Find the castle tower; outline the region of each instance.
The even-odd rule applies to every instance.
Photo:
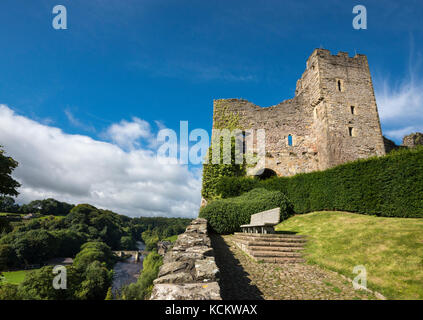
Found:
[[[385,151],[376,101],[366,55],[356,55],[351,58],[344,52],[340,52],[336,55],[331,55],[328,50],[316,49],[308,60],[306,73],[315,68],[317,73],[319,98],[316,102],[314,95],[311,104],[316,103],[314,110],[314,129],[319,139],[318,143],[320,151],[319,160],[319,169],[325,169],[349,161],[367,157],[384,155]]]
[[[332,56],[328,50],[316,49],[307,60],[306,69],[301,78],[297,81],[295,97],[274,106],[263,108],[241,99],[222,99],[214,101],[213,128],[222,128],[222,118],[235,120],[241,129],[266,129],[266,167],[281,176],[288,176],[300,173],[326,169],[345,162],[367,157],[384,155],[385,151],[373,86],[366,56],[360,54],[350,58],[347,53],[342,52]]]

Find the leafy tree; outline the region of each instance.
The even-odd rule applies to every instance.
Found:
[[[121,249],[130,250],[135,249],[136,247],[136,243],[131,236],[124,236],[121,238],[120,245]]]
[[[81,250],[76,256],[74,260],[74,266],[79,269],[84,270],[94,261],[104,262],[109,267],[113,266],[114,262],[116,261],[114,256],[109,246],[102,242],[88,242],[81,246]]]
[[[43,215],[51,215],[60,216],[67,215],[71,210],[75,206],[65,202],[61,202],[54,199],[50,198],[48,199],[31,201],[31,202],[22,206],[20,210],[23,213],[39,213]]]
[[[31,271],[27,273],[23,282],[19,286],[19,294],[23,299],[40,300],[67,300],[75,298],[75,293],[78,288],[81,281],[81,274],[71,267],[66,268],[67,284],[67,289],[55,289],[53,286],[53,280],[56,275],[53,272],[53,266],[47,266],[40,269]]]
[[[104,264],[99,261],[94,261],[88,265],[84,274],[84,279],[81,284],[79,289],[75,294],[77,298],[84,300],[104,300],[112,281],[112,271],[109,271]]]
[[[7,219],[3,218],[0,217],[0,235],[12,231],[13,228],[11,227],[10,223]]]
[[[0,270],[6,270],[10,268],[15,267],[17,264],[17,257],[15,252],[12,246],[7,244],[0,244]]]
[[[18,290],[18,286],[13,284],[5,283],[1,283],[0,281],[0,301],[5,300],[21,300],[22,298],[19,294]]]
[[[12,245],[15,251],[18,258],[26,264],[37,263],[41,263],[52,257],[56,255],[58,247],[54,237],[48,231],[41,229],[36,229],[38,230],[33,230],[23,233],[20,232],[14,235],[15,239]]]
[[[87,240],[87,235],[82,233],[67,229],[63,229],[61,230],[57,230],[50,232],[55,238],[57,242],[57,248],[58,246],[57,254],[62,257],[72,257],[76,255],[79,251],[81,247]]]
[[[14,169],[18,166],[18,162],[12,158],[4,155],[4,151],[0,145],[0,194],[13,196],[17,196],[19,194],[16,188],[20,187],[20,183],[13,179],[11,175]]]
[[[15,201],[12,197],[6,196],[0,196],[0,212],[4,212],[15,213],[19,212],[20,207],[19,206],[19,205],[15,203]]]

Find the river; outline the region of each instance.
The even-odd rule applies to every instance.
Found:
[[[130,257],[124,261],[120,261],[115,264],[114,269],[114,276],[112,286],[112,292],[114,293],[119,292],[122,287],[131,283],[136,282],[139,276],[142,269],[142,265],[144,257],[145,256],[141,255],[138,262],[136,262],[134,256]],[[141,251],[145,249],[145,244],[142,242],[137,242],[137,248]]]

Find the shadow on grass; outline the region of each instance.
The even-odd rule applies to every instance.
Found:
[[[238,259],[236,259],[221,236],[216,234],[210,234],[211,241],[215,254],[216,263],[220,271],[220,276],[219,283],[221,290],[221,296],[223,300],[263,300],[262,292],[254,285],[248,277],[248,275],[244,270]]]
[[[293,235],[298,233],[299,232],[289,231],[275,231],[275,234],[291,234]]]

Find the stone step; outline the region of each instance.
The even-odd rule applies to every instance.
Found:
[[[304,250],[304,247],[300,246],[289,247],[271,246],[248,246],[248,250],[252,251],[250,252],[261,251],[267,251],[286,252],[296,252]]]
[[[245,245],[249,247],[259,246],[260,247],[303,247],[304,243],[302,242],[273,242],[255,241],[251,241],[238,239],[234,239],[235,242],[238,242]]]
[[[302,256],[301,253],[293,252],[286,252],[268,251],[257,251],[253,252],[250,252],[250,254],[254,257],[258,259],[261,258],[279,258],[292,257],[299,258]]]
[[[280,264],[287,263],[304,263],[305,261],[305,260],[301,258],[297,258],[293,257],[292,258],[288,257],[284,258],[278,257],[272,257],[270,258],[258,258],[257,261],[268,263],[282,263]]]
[[[307,242],[307,238],[302,238],[282,237],[273,238],[261,237],[255,237],[239,235],[237,235],[233,238],[236,240],[244,240],[252,242],[260,242],[279,243],[283,242],[290,243],[303,243]]]
[[[302,238],[306,238],[306,236],[305,235],[289,234],[290,233],[284,234],[268,234],[254,233],[250,233],[236,232],[235,231],[234,236],[248,236],[260,238]]]

